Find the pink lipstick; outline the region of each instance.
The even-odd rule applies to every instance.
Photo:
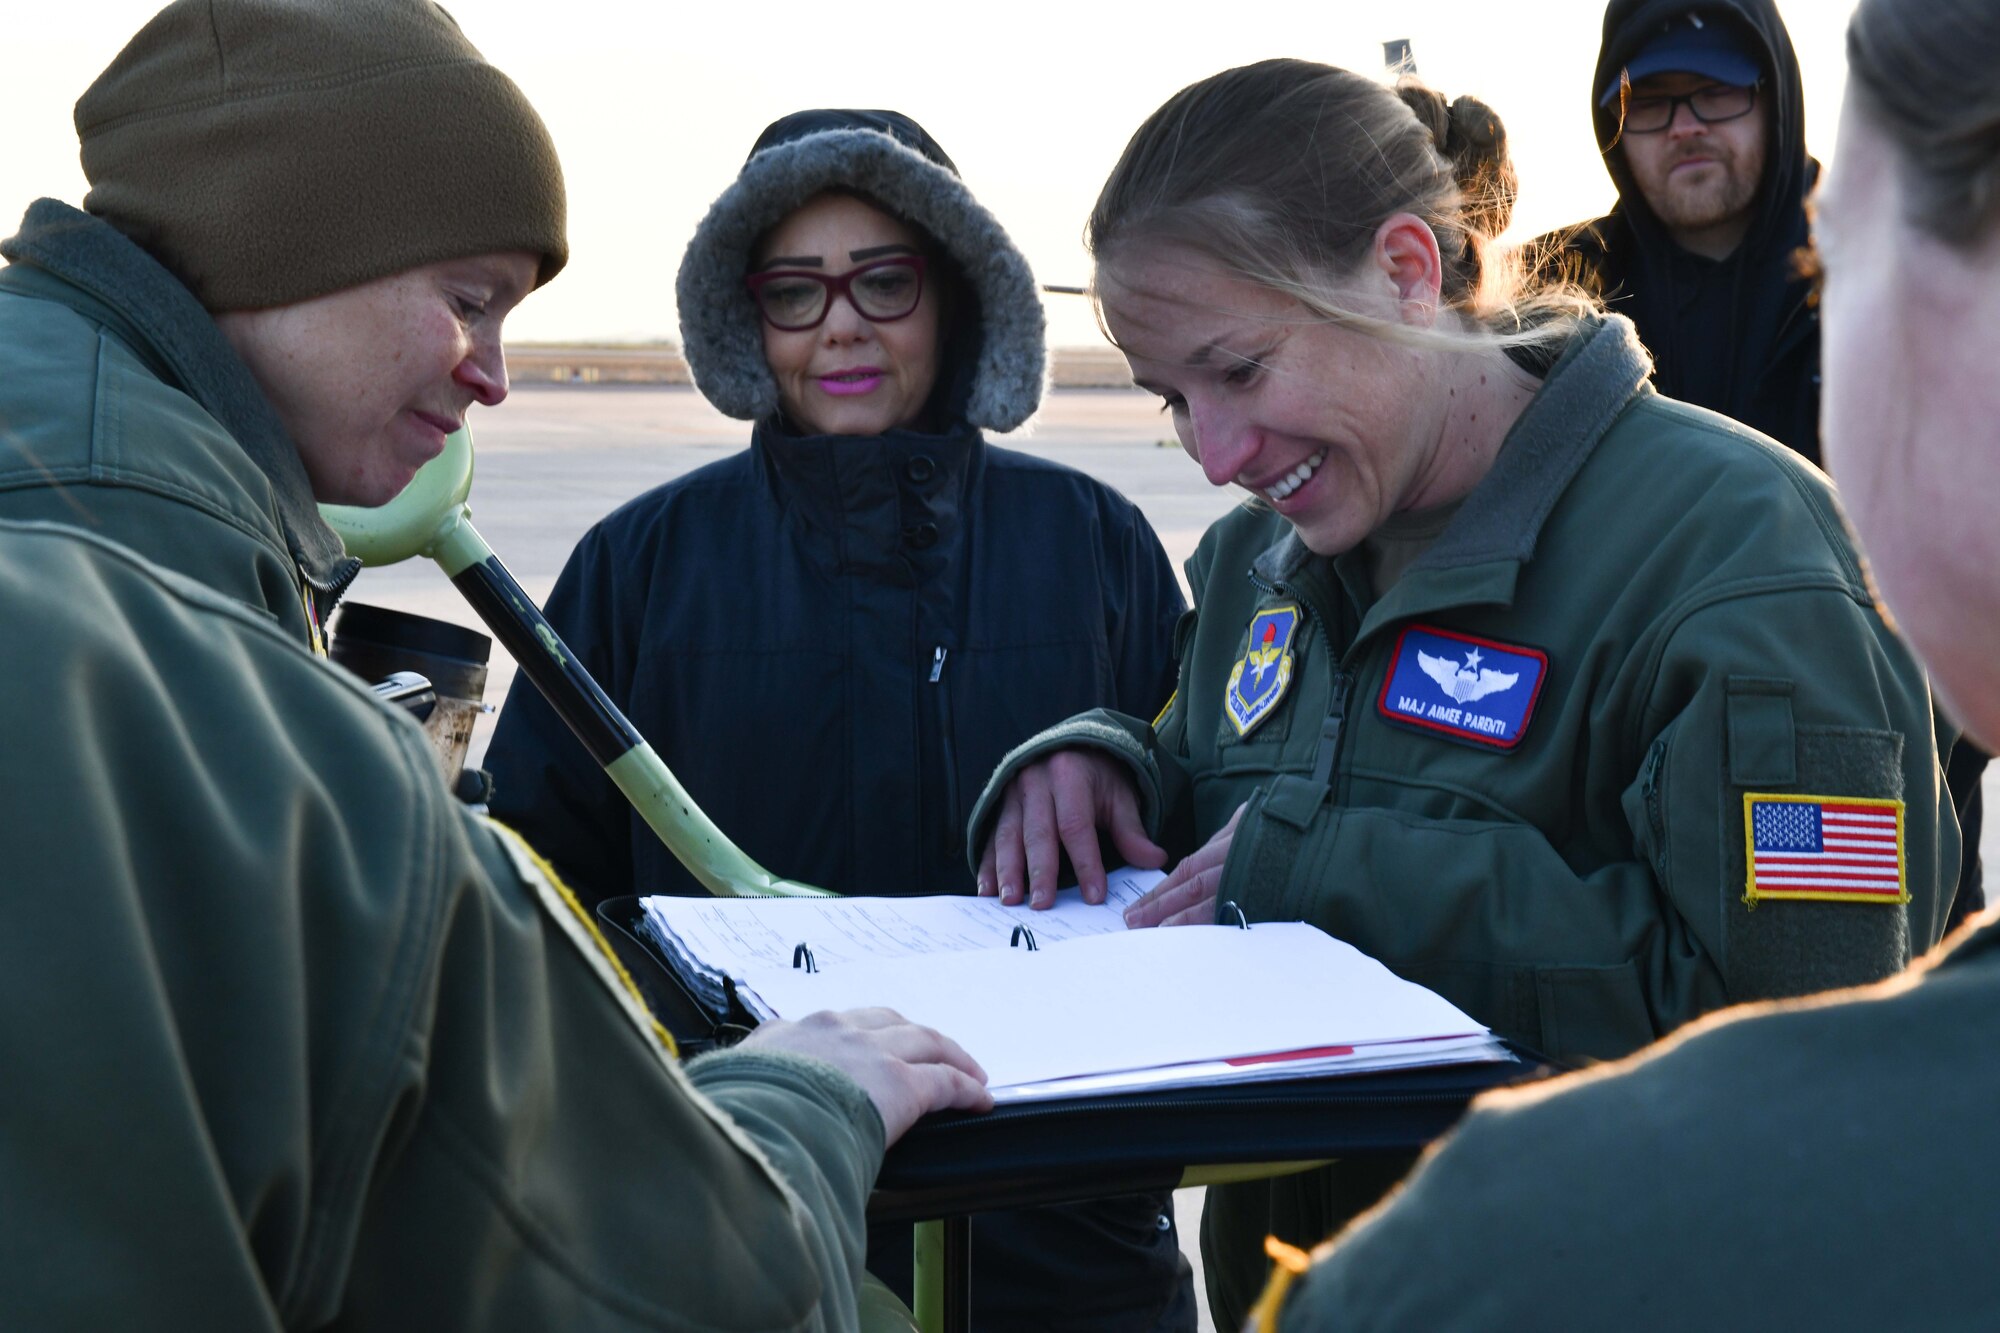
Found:
[[[835,396],[857,396],[873,392],[882,382],[883,374],[879,367],[866,366],[852,368],[817,377],[818,382],[824,391]]]

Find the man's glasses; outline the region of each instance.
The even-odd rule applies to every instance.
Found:
[[[1725,122],[1746,116],[1755,107],[1756,85],[1737,85],[1714,83],[1684,94],[1668,96],[1629,96],[1625,99],[1622,131],[1629,134],[1650,134],[1667,130],[1673,121],[1681,104],[1686,104],[1697,121],[1706,124]]]
[[[816,328],[825,320],[836,296],[845,296],[856,311],[872,322],[891,322],[912,315],[921,298],[926,261],[921,255],[904,255],[865,264],[837,276],[792,269],[769,270],[749,275],[745,282],[764,320],[778,331],[801,331]]]

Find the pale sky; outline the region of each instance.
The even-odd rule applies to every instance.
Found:
[[[1591,134],[1588,101],[1604,6],[1600,0],[1322,0],[1318,3],[1102,3],[1098,0],[868,6],[866,11],[798,2],[639,4],[615,0],[456,0],[446,5],[486,56],[518,82],[549,125],[567,173],[572,261],[560,278],[528,300],[508,323],[509,340],[674,338],[673,280],[687,237],[766,123],[806,106],[890,106],[918,119],[954,158],[975,194],[1003,221],[1045,283],[1081,284],[1088,272],[1079,236],[1097,191],[1132,130],[1164,99],[1183,85],[1229,66],[1282,54],[1376,72],[1384,39],[1410,38],[1423,78],[1450,98],[1468,92],[1487,100],[1506,123],[1523,186],[1514,231],[1523,236],[1600,213],[1612,195]],[[9,60],[0,98],[0,235],[37,195],[80,203],[85,189],[70,115],[76,98],[158,5],[152,0],[0,0]],[[1831,155],[1844,67],[1842,33],[1854,0],[1780,0],[1804,69],[1808,148],[1824,161]],[[1081,299],[1049,296],[1052,342],[1097,343],[1096,329]]]

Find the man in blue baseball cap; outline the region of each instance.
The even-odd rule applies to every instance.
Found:
[[[1820,171],[1805,149],[1801,74],[1791,39],[1773,0],[1609,0],[1590,97],[1597,140],[1620,198],[1608,215],[1542,238],[1540,263],[1559,268],[1601,295],[1610,309],[1631,318],[1654,361],[1653,383],[1663,395],[1724,413],[1819,463],[1820,332],[1810,286],[1792,260],[1809,236],[1804,204]],[[1961,821],[1964,852],[1952,923],[1985,905],[1979,852],[1985,753],[1962,739],[1950,749],[1947,777]]]
[[[1801,81],[1797,59],[1774,0],[1733,0],[1695,5],[1685,0],[1611,0],[1590,93],[1597,140],[1620,199],[1608,215],[1560,234],[1559,249],[1572,273],[1607,296],[1611,308],[1633,319],[1655,362],[1655,384],[1665,395],[1723,412],[1818,461],[1818,322],[1789,260],[1808,235],[1803,204],[1819,168],[1805,153]]]

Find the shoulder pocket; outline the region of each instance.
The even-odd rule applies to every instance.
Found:
[[[1726,737],[1730,782],[1740,787],[1789,786],[1797,781],[1796,731],[1792,706],[1794,686],[1790,680],[1731,676],[1727,682]]]

